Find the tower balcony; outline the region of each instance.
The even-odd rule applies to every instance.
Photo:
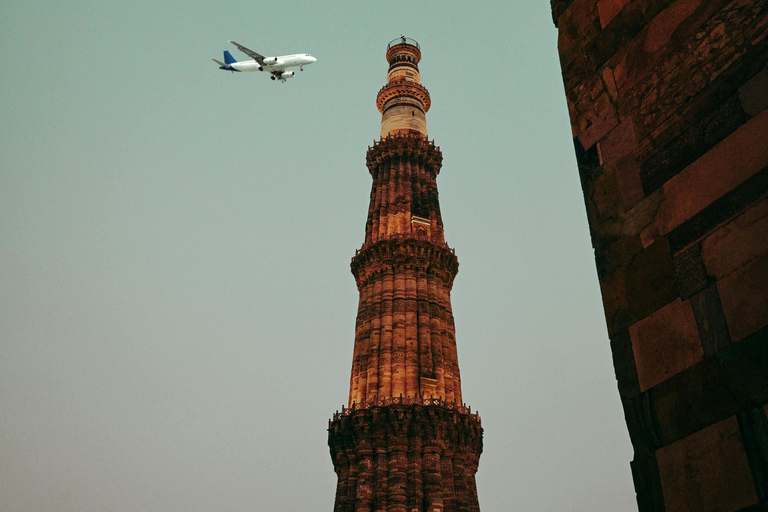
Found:
[[[398,397],[386,397],[361,403],[354,403],[349,407],[342,406],[341,410],[335,412],[331,421],[337,421],[343,417],[348,416],[356,411],[374,408],[374,407],[405,406],[439,407],[443,409],[456,412],[456,413],[468,416],[471,420],[479,425],[482,423],[478,411],[472,412],[471,407],[466,404],[459,404],[453,401],[448,401],[444,399],[433,397],[426,398],[420,397],[405,397],[401,395]]]
[[[387,46],[386,58],[390,65],[393,64],[393,59],[397,57],[400,59],[409,61],[416,65],[421,59],[421,53],[419,44],[414,40],[404,36],[392,40]]]

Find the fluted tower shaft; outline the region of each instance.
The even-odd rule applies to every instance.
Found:
[[[443,160],[439,148],[427,139],[426,113],[431,105],[428,91],[420,85],[419,62],[422,56],[417,43],[404,37],[391,42],[386,55],[389,65],[386,84],[377,95],[377,106],[382,114],[381,139],[368,149],[366,163],[373,180],[364,242],[350,263],[360,293],[348,405],[329,423],[329,445],[338,479],[335,512],[472,512],[479,511],[474,477],[482,448],[482,430],[479,417],[463,404],[450,293],[458,268],[458,259],[445,242],[436,181]]]

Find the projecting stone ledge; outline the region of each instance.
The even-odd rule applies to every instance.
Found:
[[[366,165],[372,175],[378,170],[382,163],[395,158],[407,157],[419,162],[423,162],[427,168],[436,174],[438,174],[442,164],[442,154],[439,148],[418,131],[412,131],[405,133],[394,133],[375,142],[373,146],[369,147],[366,156]]]
[[[377,107],[382,114],[392,105],[404,98],[411,98],[418,101],[418,106],[425,115],[431,107],[431,99],[428,91],[425,87],[414,81],[403,77],[399,77],[391,80],[390,82],[381,88],[377,96]]]
[[[446,245],[438,245],[430,241],[401,237],[382,240],[364,247],[356,254],[351,263],[351,269],[359,288],[365,283],[369,277],[381,271],[395,267],[420,267],[433,272],[441,278],[449,290],[458,271],[458,260],[454,252]]]

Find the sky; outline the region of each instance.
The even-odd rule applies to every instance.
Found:
[[[485,431],[477,482],[482,511],[636,511],[629,461],[633,459],[614,376],[557,54],[557,35],[547,1],[443,2],[258,2],[33,0],[0,4],[0,373],[0,512],[331,511],[337,484],[327,445],[327,420],[347,402],[358,294],[348,263],[363,241],[371,182],[365,164],[366,149],[379,137],[380,118],[374,99],[387,78],[386,43],[403,33],[421,43],[421,83],[430,90],[429,133],[445,157],[438,182],[447,243],[455,249],[461,266],[451,294],[465,402],[480,413]],[[284,85],[257,73],[222,73],[210,59],[220,59],[231,38],[265,55],[309,53],[319,59]]]

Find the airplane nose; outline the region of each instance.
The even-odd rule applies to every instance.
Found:
[[[312,57],[310,57],[312,63],[316,62],[317,60],[316,58]]]

